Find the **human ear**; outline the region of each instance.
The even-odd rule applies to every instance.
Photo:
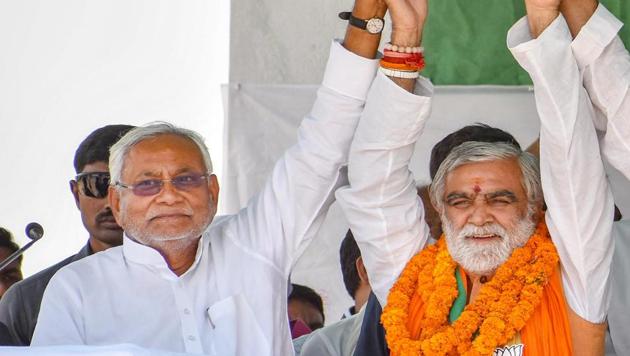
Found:
[[[74,180],[70,180],[69,183],[70,189],[74,199],[77,208],[80,208],[79,195],[79,191],[78,182],[77,182]]]

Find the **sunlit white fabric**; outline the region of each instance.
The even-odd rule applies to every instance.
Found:
[[[144,347],[171,351],[220,355],[288,355],[293,352],[288,323],[286,302],[288,277],[295,259],[301,254],[317,231],[333,198],[333,192],[345,180],[340,169],[346,162],[350,143],[377,67],[377,61],[364,59],[348,52],[337,42],[332,46],[328,67],[315,104],[302,123],[298,133],[298,141],[277,163],[267,184],[238,214],[216,219],[203,234],[194,265],[180,278],[173,274],[157,251],[125,238],[123,246],[105,251],[60,270],[52,279],[45,293],[32,345],[86,344],[93,345],[132,343]]]

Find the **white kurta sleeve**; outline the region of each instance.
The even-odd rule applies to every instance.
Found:
[[[526,17],[516,23],[508,33],[508,45],[517,61],[530,75],[533,81],[537,110],[541,121],[540,144],[540,163],[542,184],[547,207],[546,221],[561,259],[564,292],[569,306],[581,317],[590,322],[599,323],[605,320],[610,298],[610,271],[613,252],[613,241],[611,235],[613,219],[613,200],[600,156],[597,137],[593,123],[593,108],[582,85],[579,70],[571,49],[571,37],[565,19],[560,15],[536,40],[531,39]]]
[[[246,208],[239,213],[236,219],[236,233],[230,235],[241,248],[270,263],[287,276],[296,258],[301,254],[320,227],[328,208],[334,200],[334,192],[338,186],[345,183],[346,179],[341,170],[347,163],[349,147],[378,65],[378,61],[366,59],[349,52],[335,41],[332,46],[323,82],[317,93],[317,98],[310,112],[303,120],[299,128],[297,143],[286,151],[276,164],[270,177],[260,192],[249,201]]]
[[[32,346],[49,345],[83,345],[87,344],[83,319],[83,310],[84,306],[79,291],[80,280],[74,278],[73,274],[62,268],[53,277],[48,284],[43,296],[37,321],[31,343]],[[89,306],[92,308],[97,308],[100,306]]]
[[[601,132],[600,145],[603,157],[630,180],[630,113],[630,55],[617,35],[623,24],[610,13],[601,3],[595,12],[572,43],[572,48],[579,67],[583,74],[583,83],[596,109],[596,127]]]
[[[409,169],[409,163],[414,150],[415,143],[420,135],[430,112],[433,87],[428,80],[421,78],[416,85],[418,96],[407,92],[379,72],[370,91],[365,108],[351,147],[348,171],[350,186],[342,188],[336,194],[339,203],[342,207],[361,252],[369,277],[371,286],[381,305],[385,306],[388,293],[409,259],[425,245],[430,235],[428,227],[424,220],[424,210],[416,192],[415,181]]]

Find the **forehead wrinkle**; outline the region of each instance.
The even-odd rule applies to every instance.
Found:
[[[138,177],[142,177],[159,178],[162,176],[161,172],[157,170],[146,170],[137,174],[134,178]]]
[[[139,173],[136,177],[164,178],[163,170],[147,170]],[[185,166],[175,170],[172,174],[169,174],[169,176],[175,176],[179,175],[183,173],[194,172],[198,171],[197,170],[191,167]]]

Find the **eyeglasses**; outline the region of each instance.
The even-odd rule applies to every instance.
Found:
[[[110,174],[107,172],[88,172],[79,174],[74,178],[79,186],[79,188],[85,196],[94,198],[101,199],[106,197],[108,193],[108,189],[110,181]]]
[[[208,172],[204,174],[190,174],[180,175],[172,179],[153,179],[143,180],[133,184],[126,184],[118,182],[114,185],[127,189],[131,189],[134,194],[138,196],[150,196],[158,194],[163,188],[165,182],[170,182],[177,190],[188,191],[201,186],[210,175]]]

